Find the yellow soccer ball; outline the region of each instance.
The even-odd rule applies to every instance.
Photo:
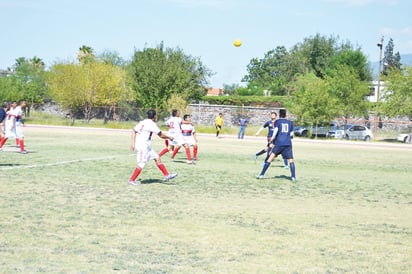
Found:
[[[236,47],[240,47],[242,45],[242,41],[238,39],[236,39],[235,41],[234,39],[233,45]]]

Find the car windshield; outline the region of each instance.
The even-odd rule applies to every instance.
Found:
[[[346,130],[352,126],[353,125],[343,125],[338,128],[340,130]]]

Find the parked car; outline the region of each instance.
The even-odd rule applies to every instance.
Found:
[[[346,124],[348,125],[344,125],[336,127],[332,127],[329,131],[329,136],[332,137],[339,139],[343,139],[345,136],[345,131],[349,129],[349,128],[353,126],[352,124]]]
[[[409,144],[411,143],[412,133],[400,133],[397,138],[397,142],[398,141],[405,143],[409,143]]]
[[[369,141],[373,138],[373,134],[371,130],[365,126],[355,125],[350,126],[345,132],[345,138],[349,140],[350,139],[360,140]]]
[[[309,131],[308,127],[304,126],[294,126],[294,135],[297,136],[307,137],[308,131]]]
[[[311,132],[311,136],[314,137],[329,137],[329,132],[330,128],[337,126],[337,122],[332,121],[329,125],[314,127],[316,126],[311,127],[303,126],[295,126],[294,129],[294,135],[297,136],[310,137],[308,136],[309,132]]]

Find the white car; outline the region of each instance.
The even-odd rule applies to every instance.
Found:
[[[359,140],[370,141],[372,138],[373,140],[373,134],[371,130],[365,126],[355,125],[350,126],[345,132],[345,138],[349,140],[350,139],[354,139]]]
[[[411,143],[411,139],[410,135],[412,135],[412,133],[402,133],[398,135],[397,140],[398,141],[405,143],[409,143],[409,144]]]

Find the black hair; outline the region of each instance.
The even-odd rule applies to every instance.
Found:
[[[183,117],[183,120],[185,120],[189,117],[191,116],[189,114],[185,114]]]
[[[286,116],[286,109],[281,109],[280,108],[279,113],[280,118],[285,118]]]
[[[156,111],[154,109],[150,109],[147,113],[148,120],[149,119],[153,119],[156,115]]]
[[[177,116],[178,110],[177,109],[173,109],[172,112],[172,116],[175,117]]]

